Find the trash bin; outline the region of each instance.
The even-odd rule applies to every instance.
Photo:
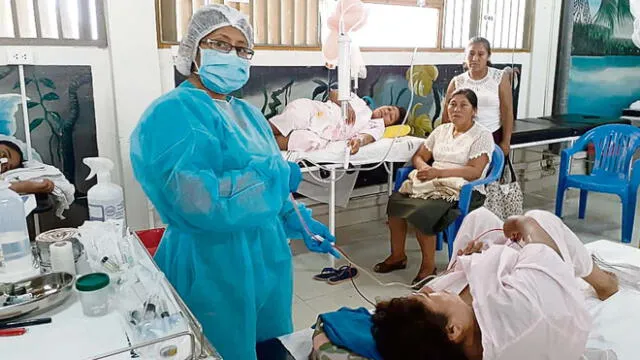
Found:
[[[151,229],[147,230],[137,231],[136,234],[142,242],[145,247],[152,257],[154,256],[157,249],[163,236],[165,229],[163,228],[157,228],[155,229]]]

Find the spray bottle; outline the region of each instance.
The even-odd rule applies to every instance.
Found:
[[[119,186],[111,182],[111,175],[110,173],[114,166],[113,162],[107,158],[95,157],[85,158],[82,161],[92,170],[87,179],[88,180],[97,175],[97,184],[88,191],[89,220],[94,221],[103,221],[114,220],[121,223],[124,229],[125,211],[123,189]]]

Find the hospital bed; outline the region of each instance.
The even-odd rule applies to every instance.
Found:
[[[598,117],[575,115],[564,115],[539,118],[531,118],[519,119],[515,121],[511,144],[512,149],[522,149],[545,145],[565,143],[571,144],[589,130],[599,125],[615,123],[630,124],[629,119],[605,119]],[[408,162],[425,139],[409,136],[393,139],[382,139],[361,148],[357,154],[351,156],[349,163],[354,166],[361,166],[365,168],[383,162],[387,173],[387,187],[389,196],[393,188],[393,171],[392,162]],[[335,142],[323,150],[308,152],[283,151],[282,155],[286,160],[300,162],[308,161],[320,165],[330,173],[327,180],[329,187],[329,229],[335,235],[336,195],[336,182],[339,178],[339,174],[345,170],[344,161],[344,142]],[[302,166],[303,173],[318,171],[319,166]]]
[[[589,349],[612,350],[616,354],[618,360],[634,360],[638,359],[636,334],[640,321],[640,312],[632,311],[640,302],[640,292],[622,287],[620,291],[604,302],[598,300],[593,290],[583,281],[579,280],[583,286],[588,308],[593,320],[593,327],[587,345]],[[313,329],[305,329],[290,335],[267,341],[258,345],[259,359],[280,360],[306,360],[313,349],[312,339]],[[609,263],[620,264],[630,264],[640,269],[640,249],[607,240],[600,240],[586,245],[589,251]],[[324,353],[319,358],[330,360],[338,359],[339,354]],[[589,356],[589,360],[595,359]],[[331,349],[330,345],[325,348]]]

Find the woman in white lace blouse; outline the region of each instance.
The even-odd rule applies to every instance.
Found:
[[[491,46],[487,39],[480,37],[476,37],[471,39],[465,51],[466,58],[464,65],[466,72],[453,78],[448,87],[445,103],[451,98],[451,94],[457,89],[468,88],[474,91],[478,99],[478,110],[476,122],[487,128],[493,135],[494,140],[503,150],[506,156],[509,152],[514,120],[512,92],[510,78],[511,73],[491,67],[490,57],[491,53]],[[445,111],[441,122],[445,123],[451,121]]]
[[[412,158],[413,166],[418,170],[417,179],[424,181],[439,178],[459,177],[468,182],[485,177],[494,147],[494,143],[490,132],[484,127],[477,124],[474,120],[477,113],[478,99],[471,89],[459,89],[452,94],[448,101],[446,110],[451,121],[436,128],[430,135]],[[442,199],[424,199],[411,197],[402,193],[396,192],[390,197],[387,210],[391,235],[391,255],[373,268],[375,272],[383,273],[406,268],[407,262],[405,251],[405,244],[408,222],[416,228],[416,234],[422,253],[422,261],[420,269],[413,283],[419,282],[436,271],[435,262],[436,234],[444,229],[456,219],[459,214],[456,202],[452,202]],[[475,190],[472,195],[471,208],[475,209],[484,203],[484,195]],[[427,165],[429,161],[433,161],[432,165]]]

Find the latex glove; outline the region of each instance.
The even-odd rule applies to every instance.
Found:
[[[289,161],[288,164],[290,168],[289,187],[289,189],[291,193],[295,193],[297,190],[302,180],[302,175],[301,170],[298,164],[294,162]]]
[[[337,259],[341,258],[340,254],[332,247],[336,240],[325,225],[312,218],[310,210],[306,209],[303,205],[299,205],[299,209],[302,219],[295,210],[291,210],[285,217],[285,225],[291,229],[300,233],[308,249],[313,252],[324,253],[330,253]],[[318,235],[325,239],[321,242],[313,238],[313,235]],[[311,234],[307,233],[302,221],[307,225]]]

